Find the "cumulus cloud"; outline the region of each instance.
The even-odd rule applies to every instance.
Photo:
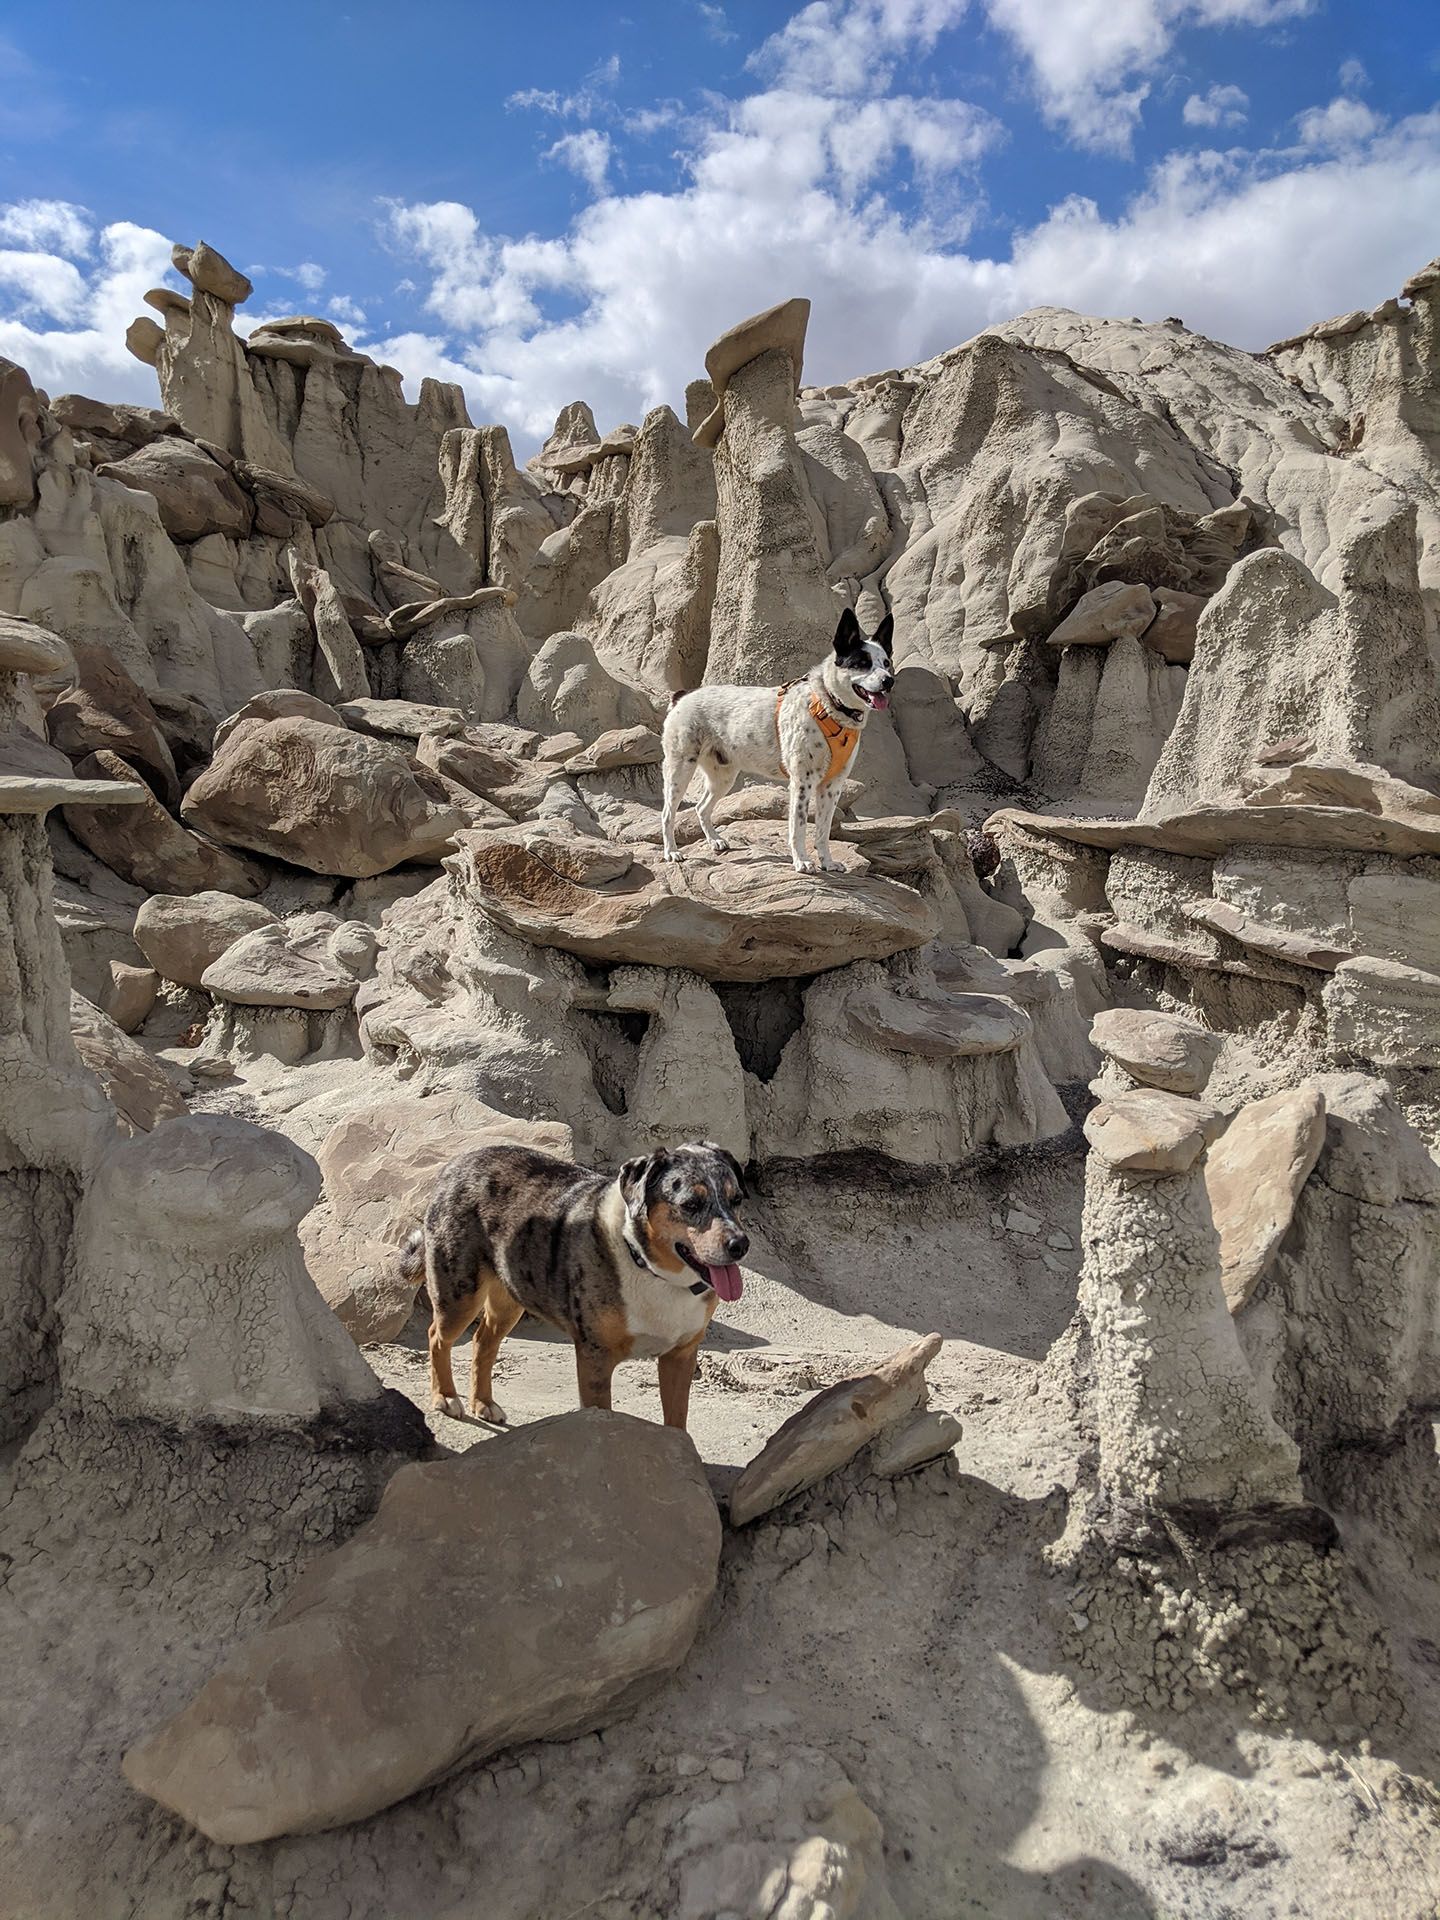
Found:
[[[318,293],[328,277],[326,268],[313,261],[303,261],[294,266],[278,266],[262,264],[253,264],[246,267],[245,271],[252,279],[269,278],[295,281],[306,293]]]
[[[169,238],[128,221],[106,225],[92,242],[89,217],[79,208],[68,239],[84,236],[79,261],[56,254],[30,255],[47,264],[23,268],[30,294],[0,319],[0,355],[21,363],[35,381],[53,394],[69,390],[87,391],[101,398],[135,400],[154,405],[157,397],[154,371],[133,358],[124,347],[124,331],[143,309],[143,293],[166,279],[173,285]]]
[[[1091,199],[1069,198],[1015,239],[1007,257],[972,256],[943,243],[927,220],[903,217],[881,194],[849,195],[817,126],[767,106],[706,137],[683,190],[612,196],[586,209],[560,240],[485,243],[468,208],[395,207],[394,232],[431,235],[431,309],[450,330],[407,339],[402,369],[462,380],[476,417],[502,418],[526,446],[544,436],[561,404],[583,395],[608,419],[635,418],[662,400],[675,405],[721,325],[797,292],[813,298],[807,377],[825,381],[925,357],[1031,305],[1054,304],[1107,315],[1182,316],[1195,329],[1256,348],[1321,316],[1386,296],[1434,247],[1428,210],[1440,201],[1440,113],[1413,118],[1342,152],[1257,156],[1207,152],[1169,157],[1123,210],[1108,218]],[[564,294],[565,318],[542,318],[546,295]],[[464,243],[454,256],[435,251],[438,233]],[[451,322],[456,313],[512,318]]]
[[[0,206],[0,239],[19,243],[23,248],[59,251],[61,255],[82,255],[88,253],[93,237],[93,226],[87,210],[65,201],[33,198]]]
[[[1241,126],[1247,121],[1250,102],[1248,95],[1237,85],[1213,85],[1203,94],[1192,94],[1185,101],[1181,116],[1187,125],[1210,128]]]
[[[941,32],[957,23],[966,11],[967,0],[813,0],[763,43],[746,65],[780,87],[793,90],[854,95],[889,87],[899,55],[930,50]]]
[[[1374,113],[1364,102],[1341,96],[1326,105],[1307,109],[1296,118],[1300,141],[1305,147],[1332,151],[1356,147],[1371,139],[1385,124],[1383,117]]]
[[[331,317],[342,324],[353,329],[361,327],[366,323],[366,312],[350,296],[340,295],[329,299],[327,310]]]
[[[1339,70],[1339,79],[1343,92],[1353,93],[1369,85],[1369,75],[1362,61],[1352,56],[1344,61]]]
[[[563,136],[544,152],[543,159],[566,167],[585,181],[597,195],[605,190],[612,151],[611,140],[607,134],[592,128]]]
[[[1042,113],[1082,147],[1128,155],[1152,77],[1171,50],[1176,33],[1186,28],[1228,26],[1268,27],[1311,11],[1318,0],[1063,0],[984,0],[988,21],[1014,44],[1028,62]]]

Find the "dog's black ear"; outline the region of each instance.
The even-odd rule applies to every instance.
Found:
[[[853,609],[848,607],[840,615],[835,634],[833,645],[837,657],[845,657],[854,653],[861,644],[861,634],[858,621]]]
[[[660,1156],[653,1155],[631,1158],[622,1164],[618,1177],[618,1184],[627,1208],[632,1216],[640,1214],[646,1204],[650,1178]]]
[[[888,611],[871,638],[873,643],[883,648],[888,657],[893,655],[894,615]]]
[[[733,1171],[738,1187],[740,1199],[748,1199],[749,1191],[742,1168],[736,1157],[727,1150],[721,1149],[721,1156]]]

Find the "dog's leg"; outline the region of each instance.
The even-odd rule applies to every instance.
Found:
[[[813,790],[813,786],[807,777],[797,772],[791,775],[789,805],[789,842],[794,870],[801,872],[813,871],[814,867],[806,852],[806,832]]]
[[[611,1382],[618,1359],[604,1348],[588,1344],[576,1343],[577,1377],[581,1407],[612,1410]]]
[[[660,1356],[658,1363],[659,1386],[664,1424],[685,1430],[687,1425],[689,1398],[703,1332],[694,1341]]]
[[[436,1408],[457,1419],[464,1418],[464,1410],[454,1382],[452,1362],[452,1345],[473,1322],[480,1310],[481,1294],[477,1291],[457,1299],[448,1299],[443,1307],[437,1304],[432,1306],[432,1320],[428,1336],[432,1401]],[[432,1287],[432,1303],[438,1298]]]
[[[837,872],[842,870],[841,864],[831,857],[829,845],[830,834],[838,802],[841,781],[837,779],[822,787],[817,798],[815,821],[815,841],[819,867],[826,872]]]
[[[704,765],[705,790],[697,806],[697,815],[706,840],[711,849],[718,853],[730,851],[730,843],[713,827],[713,814],[716,804],[730,792],[738,776],[736,769],[731,764],[717,765],[712,762]]]
[[[698,756],[693,750],[677,748],[672,754],[667,745],[664,766],[664,794],[662,814],[662,834],[663,856],[666,861],[678,861],[682,857],[675,838],[675,826],[679,808],[688,792],[698,761]]]
[[[523,1316],[524,1309],[492,1272],[482,1283],[482,1301],[477,1329],[472,1344],[472,1371],[470,1410],[472,1417],[497,1425],[507,1424],[507,1415],[492,1396],[492,1369],[502,1343]]]

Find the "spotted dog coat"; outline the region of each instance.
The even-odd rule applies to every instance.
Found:
[[[720,1299],[738,1300],[743,1288],[738,1264],[750,1245],[733,1212],[746,1191],[740,1167],[732,1156],[710,1141],[693,1143],[626,1162],[614,1180],[532,1149],[496,1146],[461,1155],[443,1170],[423,1223],[401,1249],[401,1272],[414,1285],[424,1278],[431,1303],[430,1364],[433,1404],[457,1418],[464,1415],[453,1377],[451,1348],[474,1321],[470,1416],[499,1425],[506,1420],[492,1393],[492,1368],[501,1345],[527,1309],[569,1335],[575,1347],[580,1404],[610,1408],[612,1373],[623,1358],[657,1358],[664,1423],[684,1428],[698,1349]]]
[[[840,616],[831,654],[802,679],[779,689],[721,685],[703,687],[676,698],[664,726],[664,803],[662,819],[664,858],[677,861],[681,856],[675,840],[676,817],[698,767],[707,784],[696,810],[708,847],[720,854],[730,845],[714,828],[713,810],[742,773],[790,783],[789,840],[793,863],[797,871],[839,870],[829,851],[829,835],[844,779],[870,713],[888,706],[894,678],[891,656],[893,617],[887,614],[872,637],[864,638],[852,609]],[[813,811],[816,858],[807,855],[805,826]]]

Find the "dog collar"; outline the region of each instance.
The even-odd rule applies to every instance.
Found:
[[[637,1267],[651,1272],[660,1277],[669,1277],[662,1274],[649,1263],[633,1237],[628,1215],[622,1231],[623,1242]],[[693,1295],[702,1295],[712,1290],[708,1282],[703,1280],[698,1280],[688,1286],[688,1291]]]
[[[829,706],[852,722],[859,721],[864,718],[864,710],[852,709],[835,699],[822,689],[822,697]]]

